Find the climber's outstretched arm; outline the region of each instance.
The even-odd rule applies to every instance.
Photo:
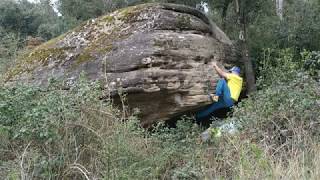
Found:
[[[216,63],[215,61],[213,65],[219,76],[223,78],[227,79],[227,76],[230,74],[224,71],[224,70],[219,67],[218,66]]]

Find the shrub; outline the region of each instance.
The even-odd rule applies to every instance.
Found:
[[[2,155],[0,161],[5,162],[13,162],[20,168],[8,169],[7,173],[12,172],[17,172],[21,178],[34,179],[62,179],[75,174],[77,177],[88,171],[98,175],[101,170],[102,164],[102,151],[103,147],[101,134],[110,131],[109,129],[117,118],[118,111],[112,108],[111,104],[106,101],[100,101],[101,91],[98,85],[93,85],[83,82],[81,82],[67,91],[61,89],[55,84],[51,84],[48,88],[26,87],[27,86],[3,87],[0,88],[0,119],[1,141],[6,140],[2,146],[0,152]],[[14,152],[9,150],[14,148]]]
[[[308,71],[311,75],[317,78],[319,78],[320,74],[320,52],[318,51],[314,51],[310,52],[306,51],[303,51],[301,54],[303,59],[304,65],[304,69]]]
[[[168,128],[160,124],[154,128],[153,132],[142,129],[139,125],[139,121],[134,115],[123,117],[123,113],[107,99],[101,100],[104,96],[99,85],[81,81],[67,91],[61,89],[59,84],[53,83],[47,88],[42,88],[26,86],[0,87],[0,139],[2,143],[0,147],[1,158],[0,162],[1,176],[6,177],[21,177],[31,179],[88,179],[96,178],[117,179],[155,179],[177,177],[198,177],[202,174],[197,170],[201,167],[196,165],[194,150],[196,146],[195,140],[200,132],[192,124],[190,119],[186,118],[177,123],[177,128]]]
[[[296,77],[297,73],[306,72],[310,75],[318,79],[319,79],[320,63],[320,53],[316,51],[311,52],[305,50],[299,54],[301,54],[301,58],[295,58],[293,49],[284,49],[280,50],[274,49],[265,49],[262,56],[263,58],[259,60],[258,71],[258,78],[257,82],[258,86],[261,89],[275,83],[284,82],[289,82]]]
[[[259,62],[258,77],[257,84],[260,89],[270,86],[272,84],[279,82],[288,82],[293,78],[294,78],[297,73],[297,71],[301,69],[302,65],[302,64],[301,60],[298,60],[294,59],[294,53],[292,49],[285,49],[281,50],[271,49],[265,49],[263,53],[263,57]]]
[[[257,92],[241,102],[234,110],[233,117],[228,118],[227,121],[235,122],[239,128],[239,133],[232,135],[224,134],[221,138],[217,138],[207,147],[200,147],[200,163],[203,168],[202,171],[205,176],[209,178],[254,179],[279,179],[283,178],[294,179],[317,179],[320,164],[316,160],[320,152],[319,150],[320,106],[320,93],[319,84],[306,73],[296,73],[295,77],[282,82],[275,79],[273,83],[266,88]]]

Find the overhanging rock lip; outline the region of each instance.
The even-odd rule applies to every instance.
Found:
[[[233,46],[233,44],[232,42],[224,32],[220,29],[219,29],[217,25],[213,22],[202,12],[195,8],[189,6],[177,4],[169,3],[149,3],[152,4],[156,4],[162,7],[163,9],[175,11],[176,12],[188,14],[194,16],[198,18],[211,27],[211,35],[214,35],[221,34],[221,36],[216,36],[216,37],[219,41],[228,45]]]

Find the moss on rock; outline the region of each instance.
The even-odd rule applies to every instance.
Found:
[[[31,53],[20,56],[17,60],[18,61],[16,65],[6,73],[5,77],[6,81],[17,75],[24,73],[28,73],[41,66],[47,66],[50,60],[53,59],[62,59],[66,58],[66,56],[65,51],[69,49],[70,48],[60,48],[42,49],[38,49],[42,47],[39,47],[31,52]]]
[[[47,49],[56,47],[57,42],[58,42],[63,39],[66,35],[67,34],[63,34],[46,42],[37,47],[35,50],[42,49]]]
[[[191,17],[184,15],[179,15],[177,18],[178,23],[178,27],[184,29],[182,28],[190,27],[191,25]]]
[[[101,19],[101,21],[105,22],[110,23],[114,22],[115,18],[114,16],[110,15],[105,15],[107,16],[103,16]]]
[[[26,72],[28,73],[35,70],[43,70],[44,73],[49,66],[52,67],[63,63],[66,71],[73,71],[82,64],[91,61],[98,61],[109,56],[111,52],[116,54],[121,52],[116,50],[126,43],[118,43],[120,42],[131,41],[130,36],[136,33],[148,33],[159,27],[155,26],[156,22],[163,23],[156,18],[161,18],[171,11],[172,15],[167,17],[171,17],[165,19],[169,22],[163,26],[168,26],[178,30],[186,28],[194,28],[191,25],[194,20],[191,13],[183,13],[184,7],[180,9],[175,6],[169,5],[165,6],[161,4],[142,4],[144,5],[133,6],[118,10],[114,12],[82,23],[82,24],[66,33],[43,44],[34,49],[31,53],[20,56],[18,62],[7,74],[8,80],[18,75]],[[180,45],[171,40],[165,38],[162,40],[161,38],[154,40],[154,46],[161,47],[168,49],[178,49]],[[99,64],[100,62],[94,63]]]
[[[84,53],[81,54],[77,57],[75,62],[77,63],[75,64],[79,64],[78,65],[89,61],[93,59],[93,57],[89,54],[91,53],[86,53],[88,52]]]

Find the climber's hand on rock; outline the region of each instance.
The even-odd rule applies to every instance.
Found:
[[[213,67],[217,67],[217,62],[213,62]]]

